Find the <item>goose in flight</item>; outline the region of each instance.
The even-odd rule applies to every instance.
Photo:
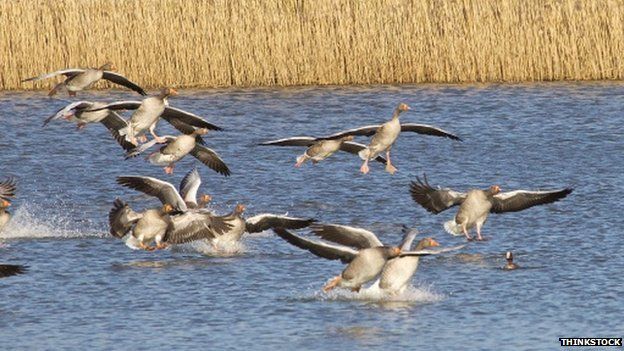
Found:
[[[173,222],[170,216],[174,209],[172,205],[166,204],[159,208],[154,208],[148,209],[143,212],[136,212],[130,208],[128,204],[117,198],[113,203],[113,207],[109,213],[110,234],[117,238],[123,239],[130,231],[135,243],[137,243],[139,248],[149,251],[166,248],[165,239],[167,234],[173,230]],[[151,242],[155,242],[157,246],[150,246]]]
[[[208,130],[204,128],[194,129],[190,134],[184,134],[177,136],[162,136],[161,139],[165,145],[150,154],[147,158],[149,162],[156,165],[163,166],[166,174],[173,174],[175,163],[189,154],[191,155],[213,170],[225,176],[229,176],[230,172],[229,168],[215,151],[201,144],[202,143],[201,136],[207,134]],[[158,140],[154,139],[127,152],[126,158],[135,157],[158,144]]]
[[[113,72],[116,68],[109,62],[97,68],[86,68],[88,69],[74,68],[64,69],[49,73],[43,74],[39,76],[25,79],[21,82],[36,81],[46,79],[60,75],[64,75],[66,79],[58,84],[49,92],[48,96],[52,96],[63,89],[67,91],[70,96],[76,96],[76,92],[88,89],[98,81],[104,79],[116,84],[124,86],[142,95],[146,95],[146,92],[139,86],[118,73]]]
[[[319,257],[334,260],[338,259],[348,265],[341,274],[330,280],[322,289],[326,292],[337,287],[347,288],[358,292],[362,285],[379,276],[388,260],[400,257],[432,255],[456,249],[460,247],[440,250],[403,251],[400,247],[405,247],[405,243],[411,242],[416,234],[413,230],[404,235],[401,246],[397,247],[391,246],[384,246],[374,233],[363,229],[338,225],[313,225],[311,228],[314,235],[337,244],[332,244],[320,241],[308,239],[281,228],[273,229],[276,234],[291,244],[300,248],[311,252]]]
[[[498,185],[493,185],[486,190],[474,189],[464,193],[447,188],[443,189],[435,189],[430,186],[425,175],[423,180],[417,177],[417,181],[411,183],[410,191],[413,200],[430,212],[437,214],[449,208],[459,205],[459,209],[454,219],[448,221],[443,225],[448,233],[455,235],[465,235],[467,240],[473,240],[468,231],[476,226],[477,240],[484,240],[481,234],[481,229],[490,213],[500,213],[521,211],[534,206],[551,203],[564,198],[572,192],[573,188],[566,188],[554,190],[539,191],[521,190],[502,192]]]
[[[313,165],[329,157],[338,151],[344,151],[356,155],[367,146],[353,141],[354,135],[347,135],[342,137],[334,139],[321,139],[305,136],[287,138],[265,142],[258,144],[265,146],[269,145],[278,146],[301,146],[307,148],[305,152],[297,158],[295,167],[299,167],[304,164],[307,160],[311,160]],[[375,160],[385,164],[386,160],[381,156],[377,156]]]
[[[107,109],[98,110],[90,113],[89,110],[104,107],[106,104],[100,102],[78,101],[69,104],[59,110],[53,115],[44,120],[43,126],[45,127],[50,121],[63,119],[77,123],[77,129],[81,130],[91,123],[101,123],[107,128],[114,138],[124,150],[129,151],[135,147],[135,145],[127,141],[119,135],[119,130],[127,127],[127,123],[119,114],[114,111]]]
[[[4,228],[11,218],[11,214],[7,210],[8,207],[11,206],[11,200],[14,198],[17,184],[14,178],[11,177],[6,179],[0,183],[0,232]]]
[[[462,141],[459,137],[452,134],[437,127],[423,124],[405,123],[400,123],[399,118],[401,113],[409,111],[410,107],[404,103],[400,103],[395,109],[391,120],[380,125],[371,125],[344,131],[329,136],[322,139],[332,139],[341,138],[348,135],[356,135],[373,136],[368,146],[358,152],[360,158],[364,161],[360,169],[361,172],[365,174],[369,172],[368,161],[374,159],[381,153],[386,152],[386,170],[393,175],[397,169],[392,164],[390,157],[390,153],[391,149],[401,132],[415,132],[415,133],[449,138],[453,140]]]
[[[157,142],[164,143],[164,139],[155,134],[155,129],[158,122],[161,117],[167,121],[176,129],[185,134],[189,134],[194,132],[195,128],[204,128],[210,130],[222,130],[221,128],[208,122],[201,117],[186,111],[168,106],[168,97],[178,95],[177,91],[172,88],[163,88],[158,95],[154,96],[148,97],[141,101],[124,101],[116,102],[97,108],[88,110],[92,112],[105,109],[112,110],[135,110],[128,122],[126,127],[119,130],[119,134],[134,145],[138,145],[138,138],[143,142],[147,142],[147,137],[143,134],[148,130]]]

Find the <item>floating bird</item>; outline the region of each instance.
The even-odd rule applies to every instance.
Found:
[[[52,96],[61,90],[66,90],[70,96],[76,96],[76,92],[88,89],[101,79],[107,80],[116,84],[124,86],[142,95],[146,95],[146,93],[141,87],[119,74],[112,72],[116,69],[111,63],[107,63],[98,68],[90,68],[86,69],[74,68],[65,69],[22,80],[22,82],[35,81],[46,79],[59,75],[63,75],[67,77],[63,82],[59,83],[49,92],[48,96]]]
[[[109,131],[117,142],[127,151],[133,149],[135,145],[127,141],[119,135],[119,130],[127,127],[127,122],[117,113],[108,109],[104,109],[91,112],[88,110],[104,107],[106,104],[99,102],[80,101],[71,103],[60,109],[53,115],[47,118],[43,124],[44,127],[53,120],[65,119],[65,120],[77,123],[77,129],[81,130],[91,123],[102,123]]]
[[[435,126],[420,124],[406,123],[400,124],[399,117],[401,113],[411,109],[406,103],[400,103],[395,109],[391,120],[381,125],[371,125],[344,131],[329,136],[322,139],[334,139],[349,135],[358,135],[373,136],[368,146],[358,153],[360,157],[364,161],[360,169],[362,173],[367,174],[369,170],[368,164],[369,160],[374,159],[380,154],[385,151],[387,161],[385,170],[392,174],[397,170],[391,163],[390,154],[391,149],[401,132],[415,132],[415,133],[449,138],[453,140],[461,141],[460,138]]]
[[[505,270],[513,270],[519,268],[519,266],[513,262],[513,255],[511,251],[507,251],[506,254],[506,259],[507,263],[506,264],[503,268]]]
[[[148,130],[154,138],[161,143],[166,141],[155,134],[155,129],[158,122],[161,117],[167,121],[178,130],[185,134],[191,134],[196,128],[205,128],[211,130],[222,130],[221,128],[208,122],[201,117],[186,111],[168,106],[168,97],[178,95],[177,91],[172,88],[163,88],[158,95],[145,98],[143,101],[127,101],[115,102],[96,109],[90,109],[91,112],[105,109],[114,110],[135,110],[126,127],[119,130],[120,135],[125,137],[128,142],[138,145],[137,138],[140,138],[142,142],[147,142],[147,137],[143,134]]]
[[[329,281],[322,289],[326,292],[336,287],[348,288],[354,291],[359,291],[362,285],[372,280],[381,273],[387,261],[397,257],[430,255],[445,252],[445,250],[435,251],[431,250],[409,251],[403,252],[400,247],[384,246],[374,233],[363,229],[336,225],[313,225],[311,229],[314,234],[324,239],[332,241],[340,245],[331,244],[305,238],[281,228],[274,229],[275,233],[283,239],[293,245],[306,250],[320,257],[333,260],[338,259],[344,263],[348,264],[341,274]],[[413,239],[414,231],[404,235],[403,243]]]
[[[467,240],[473,240],[468,231],[476,226],[477,240],[484,240],[481,234],[481,229],[490,213],[499,213],[520,211],[538,205],[554,202],[564,198],[572,192],[571,188],[543,191],[537,191],[519,190],[501,193],[499,185],[493,185],[487,190],[474,189],[464,193],[458,192],[451,189],[435,189],[430,186],[424,174],[424,181],[417,177],[417,181],[411,183],[410,191],[413,200],[432,213],[437,214],[451,207],[459,205],[459,209],[454,219],[446,222],[444,226],[447,232],[453,235],[460,235],[464,234]]]
[[[11,204],[10,200],[15,197],[16,187],[16,182],[14,178],[10,177],[0,183],[0,231],[4,228],[11,218],[11,214],[6,210]]]
[[[343,151],[357,155],[361,150],[366,149],[365,145],[359,143],[353,142],[354,135],[347,135],[342,137],[334,139],[319,139],[312,137],[305,136],[288,138],[260,143],[259,145],[290,146],[300,146],[307,147],[306,151],[302,155],[298,157],[295,166],[299,167],[304,164],[307,160],[311,160],[315,164],[329,157],[337,151]],[[374,160],[386,164],[386,160],[381,156],[377,156]]]
[[[2,278],[25,273],[27,268],[26,266],[7,264],[0,264],[0,278]]]
[[[225,176],[229,176],[230,172],[229,168],[215,151],[200,144],[201,140],[200,136],[209,133],[206,128],[195,129],[191,134],[184,134],[177,136],[165,136],[161,137],[164,145],[158,150],[150,154],[147,158],[152,164],[164,166],[165,173],[172,174],[176,163],[187,155],[190,154],[207,166],[217,172]],[[154,139],[149,142],[143,144],[131,150],[126,154],[126,158],[137,156],[159,143],[157,139]]]

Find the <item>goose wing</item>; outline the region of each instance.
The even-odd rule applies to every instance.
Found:
[[[113,110],[135,110],[139,108],[143,102],[139,101],[117,101],[119,102],[114,102],[100,107],[87,110],[85,111],[90,112],[92,112],[106,109]]]
[[[449,138],[453,140],[461,141],[463,140],[459,137],[440,128],[434,126],[423,124],[405,123],[401,125],[401,131],[404,132],[408,131],[409,132],[414,132],[420,134]]]
[[[197,193],[202,181],[199,173],[197,167],[195,167],[185,175],[180,184],[179,188],[179,192],[183,198],[185,202],[193,204],[197,207]]]
[[[410,192],[413,200],[432,213],[437,214],[451,207],[461,204],[466,197],[466,193],[462,193],[449,189],[435,189],[430,186],[425,175],[424,176],[424,181],[417,177],[417,180],[412,182],[410,188]]]
[[[401,243],[399,247],[400,247],[402,251],[409,251],[416,236],[418,235],[419,231],[416,229],[411,229],[407,227],[404,226],[403,231],[403,237]]]
[[[78,101],[69,104],[55,112],[55,114],[45,119],[43,123],[44,128],[50,121],[64,118],[68,114],[74,114],[78,111],[80,111],[91,107],[93,103],[88,101]]]
[[[204,164],[215,171],[225,176],[229,176],[230,172],[229,168],[215,151],[202,145],[196,144],[190,154],[196,158]]]
[[[314,234],[326,240],[343,245],[360,249],[383,246],[383,244],[373,232],[360,228],[343,225],[329,224],[316,224],[311,226],[311,229]]]
[[[15,178],[11,177],[9,177],[0,183],[0,199],[6,200],[7,201],[15,196],[17,182],[16,182]]]
[[[149,141],[138,146],[133,146],[135,145],[130,143],[133,147],[125,153],[125,160],[139,155],[158,144],[159,144],[155,138]],[[165,135],[160,137],[165,139],[165,144],[167,145],[176,139],[176,137]]]
[[[555,202],[564,198],[572,192],[573,188],[566,188],[562,189],[545,191],[534,191],[520,190],[509,192],[500,193],[494,196],[492,200],[492,206],[490,212],[495,213],[514,212],[523,210],[535,206]]]
[[[109,216],[110,234],[117,238],[122,238],[130,231],[132,227],[142,216],[141,214],[135,212],[130,208],[128,204],[117,198],[113,204],[113,208],[109,212],[108,218]]]
[[[157,197],[163,204],[169,204],[173,206],[175,210],[184,212],[187,211],[187,207],[184,201],[176,189],[172,184],[152,177],[140,176],[117,176],[117,183],[126,187],[145,193],[145,194]]]
[[[344,263],[349,263],[357,256],[358,251],[349,247],[330,244],[307,239],[297,235],[283,228],[275,228],[274,231],[277,235],[291,244],[300,248],[308,251],[322,258],[333,260],[339,259]]]
[[[316,139],[312,137],[302,136],[300,137],[294,137],[281,139],[270,141],[265,142],[258,144],[264,146],[268,145],[279,146],[301,146],[308,147],[312,145],[316,142]]]
[[[168,105],[165,109],[161,117],[166,120],[170,123],[177,128],[176,123],[179,125],[182,123],[191,126],[199,128],[206,128],[206,129],[219,131],[223,129],[208,122],[203,118],[199,116],[189,112],[177,108],[169,107]]]
[[[27,268],[26,266],[17,265],[5,264],[0,264],[0,278],[2,278],[25,273]]]
[[[144,91],[141,87],[129,80],[124,76],[114,72],[108,71],[103,71],[103,75],[102,78],[112,82],[116,84],[124,86],[144,96],[148,94]]]
[[[113,111],[109,111],[108,115],[100,121],[109,131],[113,137],[122,148],[127,152],[129,152],[134,149],[136,145],[128,141],[127,141],[125,137],[119,134],[119,130],[127,126],[126,120],[121,117],[117,112]]]
[[[215,220],[216,217],[212,215],[209,211],[201,210],[192,210],[179,215],[171,216],[172,225],[163,238],[164,241],[170,244],[179,244],[186,243],[198,240],[209,239],[214,238],[220,234],[229,230],[231,226],[223,221]]]
[[[246,231],[249,233],[257,233],[274,228],[295,229],[299,229],[307,227],[315,221],[313,218],[300,218],[284,216],[272,214],[261,214],[246,219]]]
[[[341,144],[340,150],[353,154],[358,155],[360,151],[366,148],[366,146],[356,142],[346,141]],[[386,159],[385,158],[381,156],[376,156],[375,161],[385,164],[387,163]]]
[[[359,136],[359,135],[364,136],[373,136],[382,125],[378,124],[376,125],[370,125],[348,130],[343,131],[324,137],[318,138],[319,140],[326,139],[335,139],[350,135]]]
[[[465,243],[464,245],[460,245],[446,248],[438,249],[426,249],[414,251],[405,251],[400,254],[399,257],[412,256],[424,256],[440,254],[448,252],[455,251],[461,249],[466,246]]]
[[[42,75],[25,79],[20,82],[36,81],[45,79],[53,77],[59,75],[64,75],[67,77],[72,77],[85,71],[84,69],[74,68],[67,68],[69,69],[64,69],[49,73],[42,74]]]

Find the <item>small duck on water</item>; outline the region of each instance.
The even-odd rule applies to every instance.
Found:
[[[507,251],[506,254],[506,258],[507,262],[505,266],[502,268],[505,270],[514,270],[520,268],[518,265],[513,262],[513,255],[511,251]]]

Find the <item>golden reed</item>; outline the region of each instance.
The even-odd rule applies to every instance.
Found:
[[[197,87],[434,82],[513,82],[517,81],[622,79],[624,72],[624,1],[614,0],[194,0],[0,0],[0,89],[49,88],[55,79],[37,83],[20,83],[20,79],[66,67],[98,66],[107,61],[113,62],[121,73],[142,85],[153,88],[162,86]]]

